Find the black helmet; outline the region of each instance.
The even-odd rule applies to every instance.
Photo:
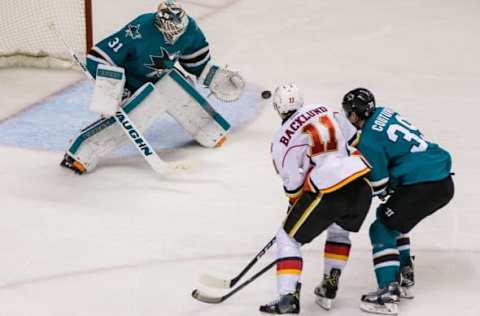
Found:
[[[356,113],[360,118],[365,119],[371,116],[375,109],[375,100],[374,96],[368,89],[362,88],[357,88],[350,91],[345,95],[343,99],[342,106],[347,115],[352,112]]]

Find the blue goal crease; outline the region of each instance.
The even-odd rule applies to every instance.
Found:
[[[63,151],[67,148],[70,139],[77,135],[81,129],[97,120],[100,116],[88,110],[93,88],[90,82],[82,81],[28,110],[5,121],[0,124],[0,145],[45,151]],[[227,103],[223,103],[212,97],[208,99],[212,106],[232,125],[232,129],[237,129],[249,122],[254,120],[260,111],[261,103],[259,89],[252,85],[247,85],[244,93],[238,101]],[[177,148],[191,142],[192,138],[175,120],[168,115],[163,115],[146,131],[145,136],[156,150]],[[137,155],[136,149],[132,144],[127,144],[115,151],[114,156],[123,157]],[[201,91],[203,95],[207,95],[206,91]]]

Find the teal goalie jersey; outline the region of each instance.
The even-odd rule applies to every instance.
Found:
[[[398,185],[408,185],[423,182],[436,181],[447,177],[451,171],[451,158],[448,152],[436,144],[426,139],[418,129],[398,114],[390,109],[379,107],[368,119],[363,127],[357,147],[373,167],[370,176],[373,185],[377,192],[382,190],[388,184],[394,187]]]
[[[119,31],[96,44],[87,55],[87,67],[90,73],[95,76],[98,63],[108,64],[124,68],[126,76],[126,88],[133,92],[147,82],[154,83],[160,79],[166,71],[173,68],[177,61],[189,73],[198,77],[210,59],[209,45],[203,33],[194,20],[188,16],[188,24],[183,34],[173,43],[168,42],[154,24],[155,13],[147,13],[136,18]]]

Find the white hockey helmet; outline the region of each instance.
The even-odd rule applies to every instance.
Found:
[[[273,105],[275,109],[279,114],[283,118],[290,112],[298,110],[299,108],[303,106],[304,102],[303,98],[298,88],[295,84],[291,83],[292,84],[282,85],[277,87],[274,92],[273,97]]]
[[[181,6],[181,5],[174,0],[162,0],[158,7],[157,12],[155,18],[155,24],[160,31],[162,32],[169,43],[174,43],[185,31],[188,25],[188,16],[185,11]]]

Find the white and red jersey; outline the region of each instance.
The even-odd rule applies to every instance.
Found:
[[[305,105],[298,110],[284,122],[273,138],[271,150],[274,164],[277,172],[282,178],[285,191],[290,198],[294,199],[300,195],[305,185],[307,188],[325,193],[333,192],[354,180],[368,173],[371,169],[359,154],[351,155],[348,149],[348,141],[354,138],[358,134],[355,128],[343,114],[333,111],[326,106],[312,105]]]

